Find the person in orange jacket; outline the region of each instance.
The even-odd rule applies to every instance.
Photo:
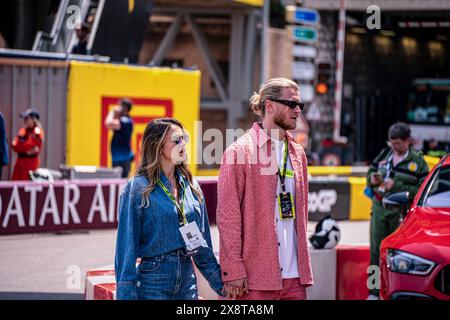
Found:
[[[20,129],[18,135],[13,139],[12,146],[13,150],[18,153],[18,155],[13,172],[12,180],[30,180],[29,171],[33,171],[40,167],[39,154],[42,148],[44,137],[44,133],[41,127],[39,113],[34,109],[28,109],[19,116],[24,119],[24,126]]]

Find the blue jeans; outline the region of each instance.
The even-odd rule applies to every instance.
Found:
[[[140,300],[194,300],[198,299],[197,281],[193,267],[193,262],[184,249],[181,249],[154,257],[148,258],[144,258],[137,269],[138,278],[137,285],[137,298]]]

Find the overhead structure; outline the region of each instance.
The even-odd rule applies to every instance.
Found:
[[[160,65],[174,44],[183,23],[187,23],[196,45],[211,77],[218,94],[218,99],[202,98],[200,106],[204,109],[227,110],[227,128],[237,128],[239,119],[243,117],[248,106],[248,99],[252,92],[254,80],[256,57],[262,50],[256,50],[261,43],[261,29],[257,26],[262,24],[262,14],[263,0],[214,0],[204,1],[194,0],[190,1],[182,0],[156,0],[152,13],[153,17],[159,15],[169,16],[173,18],[170,26],[166,32],[150,62],[151,65]],[[225,76],[213,54],[202,29],[197,21],[198,18],[207,18],[224,17],[229,19],[230,30],[229,47],[229,58],[228,81]],[[262,65],[257,69],[262,71]]]
[[[176,37],[185,24],[187,24],[204,63],[218,94],[216,98],[204,98],[201,102],[202,109],[227,110],[227,128],[237,128],[239,119],[244,117],[248,109],[248,99],[254,89],[253,86],[265,79],[265,69],[267,38],[262,35],[267,34],[269,1],[258,0],[119,0],[115,1],[97,0],[62,0],[59,5],[51,32],[38,31],[31,51],[36,54],[48,53],[69,54],[77,40],[74,26],[92,17],[92,28],[87,46],[87,53],[94,56],[108,56],[110,61],[134,63],[138,61],[139,51],[142,45],[149,17],[162,16],[171,20],[171,24],[165,33],[150,61],[150,65],[158,66],[162,64],[176,41]],[[203,26],[199,20],[206,19],[218,18],[228,20],[229,31],[228,70],[221,69],[218,62],[214,57]],[[73,20],[74,14],[78,18]],[[71,12],[75,8],[76,13]]]

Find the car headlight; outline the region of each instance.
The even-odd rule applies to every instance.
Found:
[[[405,274],[410,274],[424,276],[430,273],[436,264],[432,261],[428,260],[412,254],[397,250],[392,249],[388,249],[387,258],[387,266],[391,271],[400,273]]]

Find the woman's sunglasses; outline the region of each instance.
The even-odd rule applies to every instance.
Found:
[[[176,136],[172,137],[171,140],[173,142],[177,145],[179,145],[183,140],[186,143],[190,142],[189,141],[189,136],[186,134],[178,136]]]
[[[298,106],[299,107],[302,112],[304,108],[304,103],[298,102],[299,101],[290,100],[272,99],[269,100],[280,103],[290,108],[290,109],[294,109]]]

